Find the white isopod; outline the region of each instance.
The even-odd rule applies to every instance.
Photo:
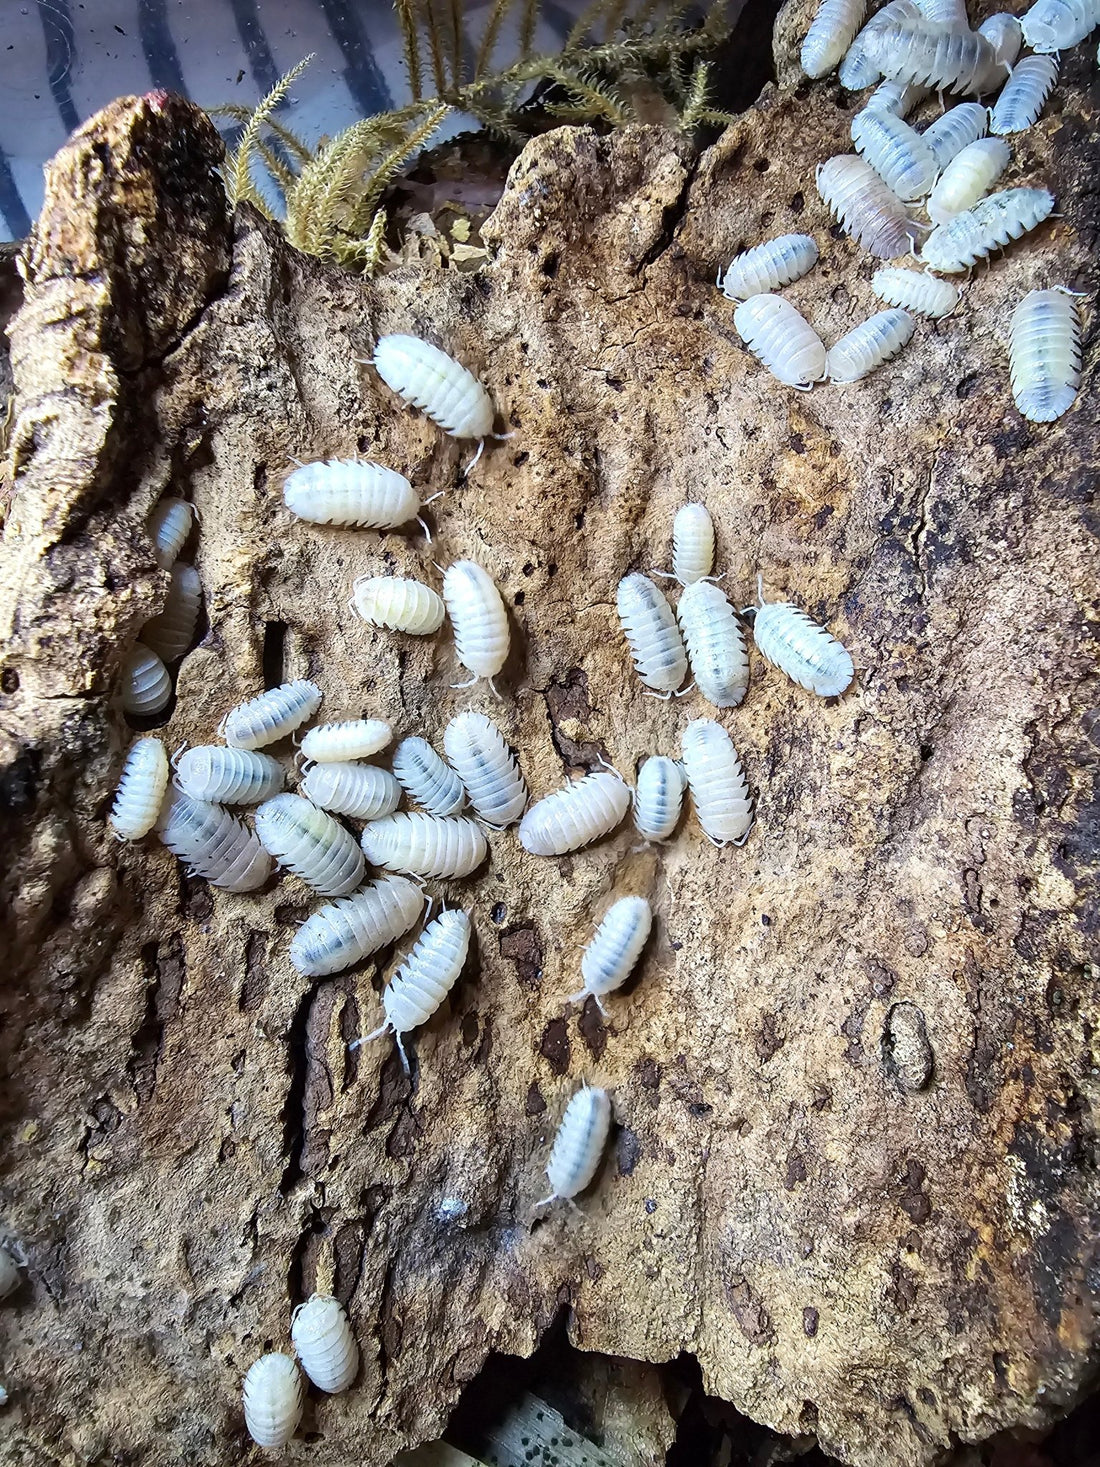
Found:
[[[322,697],[320,689],[308,680],[297,680],[280,685],[236,706],[225,716],[219,729],[228,745],[235,748],[254,749],[274,743],[296,729],[316,712]]]
[[[430,814],[439,817],[457,814],[466,803],[466,795],[460,778],[425,739],[418,737],[409,737],[400,742],[393,753],[393,772],[411,800]]]
[[[993,47],[985,37],[966,28],[931,27],[924,18],[901,17],[876,30],[867,38],[866,51],[869,59],[879,66],[884,76],[908,82],[920,83],[942,90],[966,93],[976,91],[982,79],[996,63]]]
[[[687,657],[673,610],[662,592],[649,577],[637,572],[628,575],[619,582],[616,595],[617,611],[639,678],[647,688],[669,696],[681,685],[687,670]]]
[[[293,794],[279,794],[260,805],[255,812],[256,833],[263,846],[283,866],[324,896],[337,896],[349,894],[361,883],[364,873],[363,855],[352,835],[331,816],[303,797]]]
[[[754,295],[768,292],[802,278],[818,261],[818,249],[815,241],[810,235],[791,233],[768,240],[734,257],[724,273],[720,269],[717,284],[727,299],[739,301]]]
[[[932,153],[937,173],[943,170],[959,152],[985,135],[988,122],[988,112],[981,104],[974,102],[964,102],[953,107],[931,123],[920,136]]]
[[[187,563],[177,561],[170,569],[170,586],[161,613],[147,621],[141,631],[141,640],[167,663],[182,657],[192,644],[202,599],[201,579],[196,569]]]
[[[363,620],[373,625],[414,635],[426,635],[437,632],[445,617],[444,601],[437,592],[416,579],[397,577],[359,577],[354,584],[352,607]]]
[[[891,305],[913,313],[936,319],[949,315],[957,305],[961,294],[961,289],[926,272],[893,267],[885,267],[876,271],[871,282],[871,288],[878,297]]]
[[[458,715],[446,726],[444,744],[448,759],[459,776],[477,815],[492,829],[500,830],[520,819],[528,800],[528,789],[511,750],[497,726],[482,713],[470,711]]]
[[[1060,61],[1056,55],[1029,55],[1017,63],[989,114],[989,127],[992,134],[1002,136],[1025,131],[1036,122],[1057,79]]]
[[[195,799],[230,805],[257,804],[282,790],[284,782],[283,766],[272,757],[255,751],[211,745],[188,749],[174,760],[177,787]]]
[[[149,533],[153,542],[154,556],[158,565],[165,569],[171,568],[187,540],[194,521],[194,510],[190,504],[180,499],[170,497],[161,500],[154,508],[149,517],[148,524]]]
[[[602,1159],[611,1123],[611,1102],[606,1090],[585,1085],[571,1097],[555,1138],[546,1170],[552,1193],[535,1205],[541,1207],[559,1199],[573,1199],[591,1183]]]
[[[827,370],[831,382],[852,383],[860,380],[898,354],[911,338],[915,329],[915,320],[906,310],[891,309],[879,312],[854,327],[830,348],[827,360]]]
[[[0,1246],[0,1300],[7,1298],[18,1288],[21,1282],[21,1275],[18,1265],[7,1247]]]
[[[878,259],[892,259],[910,252],[914,227],[906,214],[905,206],[865,161],[854,155],[837,155],[820,164],[816,171],[816,183],[820,196],[847,234]]]
[[[863,23],[866,11],[866,0],[822,0],[802,44],[800,58],[802,69],[810,78],[821,78],[836,68],[843,58]]]
[[[982,198],[1000,177],[1010,161],[1011,153],[1009,145],[999,138],[982,138],[966,147],[952,159],[939,178],[928,200],[928,214],[934,224],[942,224],[959,214],[967,211]]]
[[[689,724],[682,735],[682,752],[685,771],[697,817],[708,839],[718,847],[731,843],[741,845],[746,840],[753,822],[752,800],[740,761],[728,732],[714,720],[698,719]]]
[[[806,391],[824,376],[825,348],[819,336],[800,313],[787,301],[778,296],[764,293],[751,297],[738,306],[734,314],[734,325],[749,349],[781,383]]]
[[[301,1367],[315,1386],[328,1393],[339,1393],[349,1386],[357,1373],[359,1362],[359,1350],[343,1307],[334,1297],[314,1293],[307,1302],[298,1306],[292,1313],[291,1336]]]
[[[1066,412],[1075,400],[1081,380],[1081,326],[1077,308],[1069,292],[1060,288],[1029,291],[1014,309],[1010,329],[1010,366],[1012,393],[1019,411],[1031,422],[1052,422]]]
[[[464,688],[486,677],[495,693],[494,676],[501,671],[508,656],[510,636],[507,615],[501,595],[492,579],[482,567],[472,560],[458,560],[444,572],[443,599],[454,630],[456,649],[460,662],[473,674],[468,683],[455,685]]]
[[[582,1001],[592,995],[601,1013],[607,1016],[601,997],[619,988],[628,980],[640,957],[652,927],[652,912],[649,902],[641,896],[628,896],[613,902],[583,953],[581,967],[583,986],[579,992],[569,995],[567,1002]]]
[[[483,861],[487,852],[486,837],[475,820],[463,816],[438,817],[418,812],[401,812],[370,822],[361,835],[362,850],[372,865],[424,877],[459,878],[471,874]]]
[[[676,512],[673,524],[673,578],[685,586],[709,576],[713,568],[715,541],[714,524],[704,504],[686,503]]]
[[[867,38],[872,32],[889,24],[893,19],[905,16],[918,16],[920,12],[912,0],[888,0],[887,4],[870,17],[853,41],[841,62],[838,71],[838,78],[842,86],[849,91],[858,91],[876,82],[882,74],[880,69],[867,55]]]
[[[1069,49],[1085,39],[1100,22],[1100,4],[1095,0],[1037,0],[1021,17],[1020,23],[1024,39],[1034,52],[1049,53]]]
[[[686,776],[680,764],[665,755],[654,755],[645,759],[638,771],[634,796],[634,822],[639,832],[647,841],[660,842],[668,839],[674,831],[681,815]]]
[[[302,757],[317,763],[334,762],[347,762],[370,757],[388,745],[394,736],[389,722],[376,719],[359,719],[321,725],[308,731],[301,740],[300,753]]]
[[[485,388],[475,375],[442,350],[414,336],[395,333],[378,339],[371,363],[388,386],[406,402],[421,409],[451,437],[483,439],[492,433],[495,408]]]
[[[252,831],[228,811],[218,805],[193,799],[182,792],[174,792],[158,818],[157,827],[161,840],[193,873],[206,879],[213,885],[235,892],[254,891],[267,880],[272,870],[272,859]]]
[[[995,63],[988,77],[984,78],[980,91],[987,91],[992,86],[1000,84],[1015,63],[1023,43],[1023,31],[1019,20],[1010,13],[1000,12],[986,18],[978,27],[979,33],[987,39],[994,51]]]
[[[260,1447],[273,1448],[284,1446],[291,1438],[299,1425],[303,1408],[303,1389],[300,1371],[295,1360],[281,1352],[272,1352],[259,1357],[249,1368],[243,1381],[243,1403],[245,1423],[251,1437]]]
[[[851,656],[841,643],[797,606],[788,602],[764,603],[762,588],[753,626],[754,641],[766,660],[783,671],[799,685],[823,697],[838,696],[846,690],[855,673]]]
[[[402,788],[391,772],[372,765],[353,762],[328,762],[311,765],[301,782],[302,794],[320,808],[331,812],[364,820],[371,820],[391,814],[401,802]]]
[[[414,925],[424,906],[423,892],[418,884],[401,875],[388,875],[357,892],[322,906],[300,926],[290,946],[289,959],[298,972],[311,977],[323,976],[344,970],[395,941]]]
[[[1013,188],[996,193],[980,200],[968,211],[957,215],[935,228],[921,248],[921,261],[930,269],[944,273],[958,273],[1034,228],[1053,212],[1054,196],[1042,188]]]
[[[403,1065],[407,1073],[409,1066],[402,1037],[426,1022],[435,1012],[458,979],[466,960],[471,938],[471,922],[467,913],[460,910],[444,910],[422,933],[382,995],[384,1022],[377,1029],[353,1042],[350,1047],[354,1049],[386,1033],[394,1033]]]
[[[128,752],[120,777],[114,802],[108,820],[116,835],[128,841],[138,840],[150,831],[158,819],[169,779],[169,766],[166,752],[159,738],[147,737],[136,740]]]
[[[922,85],[901,82],[893,79],[881,81],[865,104],[865,111],[877,110],[890,112],[899,117],[906,118],[930,93],[930,89]]]
[[[887,186],[903,201],[921,199],[932,189],[937,171],[935,158],[925,139],[900,117],[889,111],[866,109],[856,114],[851,125],[851,135],[854,146]]]
[[[744,631],[720,586],[708,581],[698,581],[684,588],[677,607],[677,615],[687,650],[692,673],[701,695],[715,707],[735,707],[744,700],[749,680],[749,664]]]
[[[608,771],[589,774],[538,801],[523,817],[518,832],[520,843],[528,851],[539,856],[558,856],[580,849],[614,830],[625,817],[631,801],[630,787],[616,773]]]
[[[155,652],[138,642],[124,660],[121,668],[122,704],[124,712],[137,717],[152,717],[164,710],[172,695],[171,678],[162,660]]]
[[[968,27],[969,21],[965,0],[916,0],[917,7],[925,19],[934,25],[952,27]]]
[[[283,496],[288,509],[297,517],[311,523],[374,529],[395,529],[417,518],[421,507],[419,497],[407,478],[399,473],[376,463],[354,459],[333,459],[304,464],[293,470],[284,483]]]

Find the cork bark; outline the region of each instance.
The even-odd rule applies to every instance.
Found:
[[[694,1354],[709,1393],[858,1467],[922,1467],[954,1443],[1055,1419],[1091,1382],[1097,1337],[1096,1039],[1095,444],[1092,353],[1079,403],[1055,426],[1027,425],[1011,405],[1003,340],[1008,308],[1031,285],[1092,283],[1096,185],[1081,58],[1070,58],[1054,110],[1018,147],[1020,181],[1051,179],[1060,215],[973,278],[957,318],[920,329],[908,353],[861,385],[789,392],[744,352],[713,280],[718,263],[765,234],[808,228],[823,262],[788,293],[830,340],[873,309],[870,260],[834,233],[812,187],[815,162],[844,148],[852,107],[830,87],[767,93],[705,152],[659,128],[554,131],[527,145],[484,232],[490,256],[473,274],[413,262],[367,284],[297,254],[251,212],[226,217],[211,125],[187,104],[159,95],[119,101],[85,125],[48,168],[45,212],[24,255],[25,301],[11,328],[14,496],[0,559],[5,1074],[0,1218],[28,1257],[27,1282],[0,1319],[12,1461],[231,1464],[246,1450],[238,1381],[257,1353],[287,1345],[289,1308],[318,1286],[346,1302],[363,1354],[361,1377],[345,1396],[316,1399],[286,1460],[380,1467],[403,1447],[433,1438],[492,1350],[527,1355],[563,1310],[579,1348],[654,1363]],[[817,700],[756,659],[745,705],[725,716],[757,796],[757,825],[743,849],[713,850],[690,818],[668,847],[641,849],[629,830],[561,861],[531,858],[504,832],[475,880],[440,889],[473,908],[477,949],[451,999],[416,1037],[412,1083],[386,1042],[349,1054],[346,1042],[377,1023],[385,960],[313,984],[294,974],[286,947],[315,898],[291,877],[238,897],[189,878],[155,840],[121,848],[103,824],[130,732],[116,702],[119,663],[167,589],[142,526],[163,492],[195,502],[206,620],[161,733],[168,746],[210,740],[225,709],[277,676],[315,677],[331,718],[369,713],[436,740],[456,709],[479,706],[500,722],[536,795],[606,758],[629,778],[644,754],[671,752],[702,701],[643,697],[616,629],[613,587],[628,569],[668,565],[672,513],[690,495],[712,509],[730,597],[788,596],[828,623],[854,653],[858,682],[842,700]],[[422,575],[467,554],[491,570],[512,612],[513,649],[498,704],[483,686],[462,692],[451,636],[411,640],[370,631],[347,608],[353,577],[384,570]],[[435,537],[319,529],[290,520],[279,494],[288,459],[359,453],[400,468],[429,494]],[[511,437],[462,476],[471,453],[401,406],[360,359],[393,330],[425,335],[482,373]],[[612,1091],[617,1129],[582,1209],[532,1217],[554,1124],[582,1077]],[[639,981],[599,1012],[568,1007],[582,944],[613,893],[648,894],[659,916]]]

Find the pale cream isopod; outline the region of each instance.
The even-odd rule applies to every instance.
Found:
[[[169,702],[172,692],[171,679],[162,659],[153,651],[138,642],[123,661],[121,674],[122,690],[122,707],[126,713],[136,717],[152,717],[162,712]]]
[[[294,1359],[280,1352],[272,1352],[259,1357],[249,1368],[243,1380],[243,1406],[246,1426],[253,1440],[263,1448],[283,1447],[291,1438],[299,1425],[303,1408],[303,1389],[300,1371]]]
[[[582,1001],[592,995],[602,1014],[607,1015],[602,1000],[603,996],[621,987],[629,978],[638,962],[652,927],[652,912],[649,902],[641,896],[626,896],[614,902],[605,915],[583,953],[581,967],[583,986],[579,992],[569,995],[568,1002]]]
[[[394,470],[369,461],[333,459],[299,465],[287,478],[282,489],[287,508],[297,517],[312,523],[356,528],[395,529],[418,518],[420,509],[419,497],[407,478]]]
[[[728,732],[714,720],[698,719],[687,726],[682,738],[682,754],[689,787],[699,822],[710,841],[720,847],[732,842],[739,845],[746,840],[753,822],[752,802],[741,764]]]
[[[364,873],[363,855],[352,835],[331,816],[300,795],[279,794],[260,805],[255,812],[256,834],[266,850],[282,865],[323,895],[336,896],[348,894],[361,883]]]
[[[631,802],[630,786],[616,773],[609,771],[589,774],[540,800],[527,811],[520,823],[518,834],[521,845],[532,854],[543,856],[558,856],[580,849],[614,830],[623,821]]]
[[[114,803],[108,820],[117,837],[130,841],[138,840],[151,830],[159,817],[169,779],[169,766],[166,752],[159,738],[151,737],[137,739],[127,755],[118,784]]]
[[[192,645],[202,599],[201,579],[196,569],[187,563],[176,561],[170,572],[171,580],[163,610],[144,624],[141,631],[141,641],[158,654],[166,664],[182,657]]]
[[[359,1350],[343,1307],[336,1298],[316,1293],[292,1312],[291,1337],[302,1368],[314,1385],[328,1393],[338,1393],[346,1389],[354,1379],[359,1367]]]
[[[290,961],[297,971],[307,976],[316,977],[342,971],[396,940],[412,927],[424,906],[423,889],[413,881],[400,875],[389,875],[357,892],[324,905],[310,916],[297,931],[289,950]]]
[[[170,570],[188,538],[195,518],[194,510],[190,504],[178,498],[167,497],[158,502],[149,516],[148,527],[153,544],[155,560],[162,568]]]
[[[311,765],[301,782],[302,794],[320,808],[334,813],[365,820],[372,820],[392,813],[400,803],[402,789],[396,778],[388,771],[369,764],[329,762]]]
[[[584,1085],[570,1100],[555,1138],[546,1170],[552,1190],[550,1195],[540,1200],[535,1206],[541,1207],[559,1199],[572,1200],[591,1183],[599,1166],[606,1144],[612,1116],[610,1098],[606,1090]]]
[[[439,594],[423,583],[411,578],[364,576],[354,582],[352,605],[357,614],[365,621],[375,626],[419,636],[432,634],[441,627],[445,614],[445,605]]]
[[[480,565],[469,559],[456,561],[444,572],[443,599],[454,630],[455,645],[460,662],[472,675],[468,682],[455,685],[459,687],[471,686],[484,677],[496,693],[494,678],[503,668],[508,656],[510,636],[507,615],[500,593],[492,579]]]
[[[320,725],[308,731],[301,740],[299,752],[301,757],[317,763],[353,761],[368,758],[388,745],[392,740],[393,732],[389,722],[377,719],[357,719]]]
[[[224,718],[219,730],[231,748],[256,749],[275,742],[292,732],[311,717],[320,705],[322,694],[316,684],[306,680],[297,680],[280,685],[234,707]]]

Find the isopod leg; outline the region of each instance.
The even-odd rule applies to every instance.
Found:
[[[472,469],[475,467],[484,452],[485,442],[483,437],[479,442],[478,450],[471,462],[463,469],[462,476],[467,477]]]
[[[421,516],[417,516],[417,522],[421,527],[429,544],[433,543],[433,537],[430,529],[426,522]]]
[[[408,1057],[402,1041],[402,1034],[395,1032],[395,1038],[404,1071],[407,1075],[411,1076],[411,1071]]]
[[[450,685],[452,690],[459,690],[471,687],[479,681],[479,677],[476,674],[466,681]]]
[[[368,1034],[360,1037],[348,1044],[349,1051],[355,1050],[367,1043],[389,1032],[390,1024],[388,1019],[380,1027]]]

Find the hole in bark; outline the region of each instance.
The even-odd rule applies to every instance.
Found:
[[[285,681],[284,672],[285,645],[288,628],[286,623],[279,621],[265,623],[262,652],[262,669],[265,691],[277,687]]]
[[[12,668],[4,668],[0,676],[0,691],[6,694],[11,694],[19,690],[20,682],[18,673]]]
[[[926,762],[934,755],[934,746],[926,744],[921,744],[919,752],[922,762]]]

